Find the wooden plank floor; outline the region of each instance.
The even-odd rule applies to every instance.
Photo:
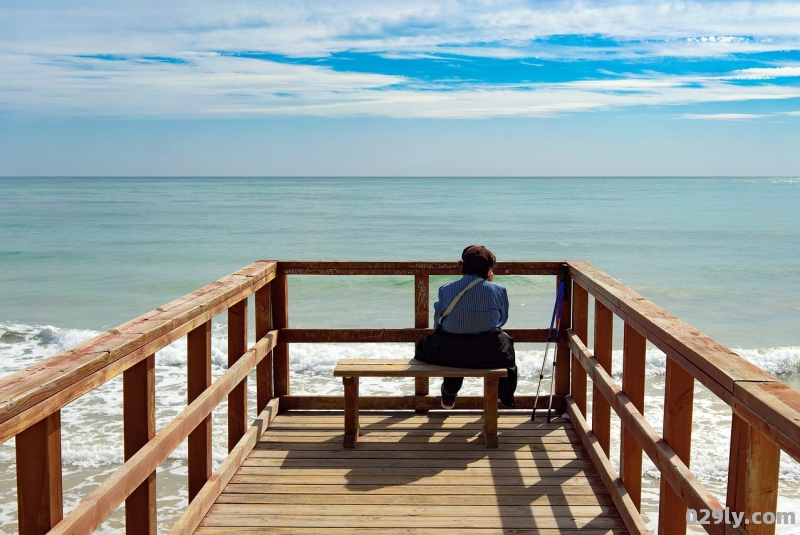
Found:
[[[493,533],[577,533],[588,535],[628,533],[597,472],[567,419],[531,422],[528,415],[501,413],[499,421],[499,449],[487,450],[480,439],[481,414],[433,411],[429,416],[401,412],[361,414],[362,434],[357,450],[342,449],[343,413],[331,412],[295,412],[277,416],[197,529],[197,535],[270,533],[281,534],[329,533],[348,534],[449,534],[457,531],[473,535]]]

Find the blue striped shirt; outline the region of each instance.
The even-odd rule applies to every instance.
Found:
[[[466,292],[456,305],[451,313],[443,319],[442,328],[446,332],[458,334],[475,334],[493,330],[501,327],[507,322],[509,305],[506,288],[499,284],[483,280]],[[434,329],[437,325],[439,318],[455,297],[459,293],[478,277],[474,275],[465,275],[459,280],[439,287],[438,300],[434,305],[435,312],[434,319]]]

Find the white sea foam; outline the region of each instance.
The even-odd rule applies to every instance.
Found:
[[[93,481],[122,463],[121,377],[117,377],[62,409],[62,454],[65,478],[80,478],[89,473]],[[340,358],[412,358],[412,344],[293,344],[290,351],[292,391],[299,394],[342,395],[342,383],[331,374]],[[698,385],[695,395],[694,436],[691,464],[692,472],[722,498],[727,477],[731,415],[729,406]],[[42,359],[80,343],[98,333],[90,330],[0,323],[0,376],[8,375]],[[186,406],[186,341],[182,338],[156,353],[157,403],[157,430],[161,428]],[[797,387],[800,382],[800,346],[755,349],[735,348],[734,352]],[[646,354],[646,417],[659,432],[661,425],[666,355],[650,346]],[[517,358],[520,380],[518,390],[519,394],[534,394],[544,355],[544,347],[531,344],[518,344]],[[13,440],[0,445],[0,520],[10,520],[15,510],[7,504],[14,503],[14,453]],[[800,497],[800,464],[783,454],[780,468],[781,496],[795,504]],[[361,387],[363,395],[389,395],[413,393],[413,381],[406,379],[366,378]],[[226,370],[227,346],[224,326],[215,324],[212,333],[212,376],[217,377]],[[215,465],[220,464],[227,454],[224,403],[212,416],[214,428],[213,458]],[[187,457],[185,442],[171,453],[165,466],[181,480]],[[645,455],[643,470],[648,484],[656,485],[660,473]],[[612,373],[619,383],[622,370],[622,350],[614,350]],[[552,348],[544,367],[545,380],[542,385],[542,394],[547,395],[552,368]],[[482,392],[482,382],[467,379],[462,394],[475,395]],[[619,421],[613,418],[612,453],[619,448]],[[183,491],[176,486],[164,499],[180,502]],[[619,454],[612,454],[612,459],[616,464]],[[114,534],[116,529],[102,531]],[[432,382],[432,392],[438,387]]]

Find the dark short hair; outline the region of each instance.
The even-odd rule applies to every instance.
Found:
[[[462,254],[462,258],[459,263],[462,275],[476,275],[486,279],[490,271],[496,262],[496,258],[494,254],[485,247],[481,245],[470,245],[463,250]]]

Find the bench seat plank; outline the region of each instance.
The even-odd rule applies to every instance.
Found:
[[[484,395],[483,436],[488,448],[498,448],[497,430],[498,422],[498,378],[507,376],[507,369],[479,369],[457,368],[433,365],[414,359],[340,359],[334,370],[334,376],[342,377],[344,386],[344,424],[345,430],[343,444],[345,448],[355,448],[360,434],[359,413],[359,377],[484,377]]]
[[[507,369],[474,369],[439,366],[425,363],[415,359],[340,359],[333,372],[335,377],[464,377],[507,377]]]

